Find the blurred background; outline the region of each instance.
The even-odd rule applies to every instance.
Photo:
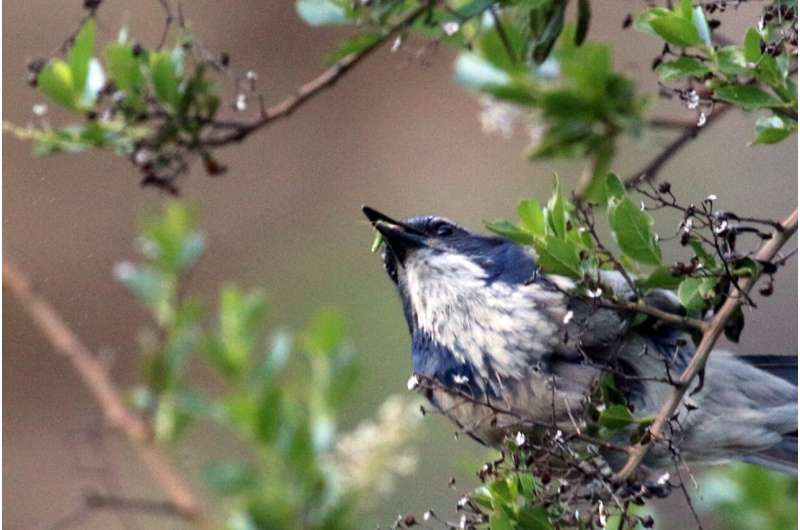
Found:
[[[382,50],[296,114],[218,155],[231,169],[223,178],[207,178],[199,167],[181,183],[184,196],[198,206],[209,247],[189,286],[199,299],[212,303],[222,280],[232,278],[244,286],[261,286],[269,294],[271,326],[299,327],[319,305],[336,305],[348,315],[350,335],[359,354],[364,376],[343,420],[345,429],[372,415],[389,393],[403,392],[410,369],[409,340],[399,304],[377,256],[368,252],[373,233],[359,212],[365,203],[397,216],[436,212],[479,230],[483,220],[513,216],[517,201],[524,196],[546,197],[555,171],[572,187],[583,166],[578,163],[529,163],[522,154],[528,138],[524,131],[510,139],[481,132],[479,99],[452,82],[452,53],[443,47],[419,60],[420,43],[411,42],[395,53]],[[111,358],[113,375],[123,388],[137,380],[136,335],[145,315],[111,274],[114,263],[133,256],[132,244],[141,215],[156,210],[165,197],[153,189],[140,189],[134,168],[108,154],[31,159],[29,145],[4,135],[3,230],[5,257],[21,266],[91,348]],[[152,483],[124,442],[109,436],[100,443],[92,434],[101,420],[98,408],[64,359],[57,356],[11,295],[3,298],[3,499],[6,529],[52,528],[80,507],[84,492],[96,487],[98,477],[79,468],[95,464],[113,472],[102,475],[130,495],[154,496]],[[236,70],[256,70],[269,100],[277,101],[322,70],[324,56],[348,31],[308,28],[295,14],[293,1],[184,1],[184,12],[193,29],[210,49],[229,52]],[[720,208],[779,219],[797,203],[797,140],[770,147],[748,147],[755,117],[732,113],[674,158],[662,175],[685,202],[698,201],[710,193],[718,194]],[[447,489],[448,478],[455,475],[459,491],[469,491],[477,481],[471,473],[487,452],[466,439],[454,440],[452,426],[435,415],[424,420],[418,472],[399,481],[394,494],[379,504],[362,527],[389,526],[399,513],[433,510],[450,514],[459,493]],[[28,59],[49,55],[81,20],[80,1],[27,0],[4,3],[3,90],[4,119],[24,126],[40,97],[26,86],[25,66]],[[797,261],[792,259],[778,277],[775,294],[749,315],[740,345],[725,345],[741,353],[797,354]],[[616,65],[639,76],[641,91],[656,93],[655,77],[650,74],[650,60],[658,54],[655,41],[621,28],[625,14],[641,8],[641,3],[618,0],[594,15],[590,37],[614,42]],[[142,42],[158,42],[164,16],[156,1],[110,1],[99,11],[99,40],[111,40],[124,22]],[[615,169],[624,176],[637,169],[670,139],[668,133],[648,133],[623,145]],[[176,458],[190,471],[225,450],[225,442],[195,435]],[[671,512],[672,528],[690,527],[691,520],[678,494],[656,505],[660,513]],[[127,528],[125,520],[99,511],[75,523],[75,528]],[[730,32],[737,32],[757,18],[757,4],[724,13]],[[677,102],[656,102],[660,115],[693,119]],[[142,528],[175,528],[175,520],[138,518]],[[678,219],[659,217],[661,234],[673,231]]]

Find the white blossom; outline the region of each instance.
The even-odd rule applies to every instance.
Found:
[[[415,389],[419,386],[420,382],[419,378],[416,374],[412,374],[409,378],[407,382],[407,389],[411,391]]]
[[[33,114],[40,117],[46,114],[48,109],[47,105],[43,103],[37,103],[32,106],[32,110]]]
[[[236,97],[234,105],[234,109],[240,112],[246,110],[247,106],[246,98],[245,94],[240,93]]]
[[[698,115],[697,122],[697,127],[702,127],[706,124],[707,120],[707,117],[705,113],[701,111]]]
[[[563,319],[563,324],[568,324],[572,320],[574,316],[574,312],[570,309],[565,315]]]
[[[660,476],[657,480],[657,484],[659,485],[663,485],[665,484],[669,481],[670,477],[670,473],[668,472]]]
[[[481,98],[480,102],[482,106],[480,114],[480,120],[483,132],[487,134],[498,134],[508,139],[513,135],[515,125],[521,114],[520,110],[516,106],[506,103],[498,102],[488,96]]]
[[[455,21],[450,21],[443,24],[443,30],[447,36],[451,36],[458,32],[460,28],[460,24]]]
[[[515,436],[514,439],[514,443],[519,447],[523,446],[526,442],[526,438],[525,434],[520,431],[518,431]]]

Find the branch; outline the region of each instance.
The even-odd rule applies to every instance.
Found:
[[[706,331],[710,325],[707,321],[664,311],[651,305],[641,303],[622,301],[609,301],[599,298],[592,301],[596,304],[613,309],[630,311],[645,314],[654,317],[663,322],[684,328],[689,328],[701,331]]]
[[[726,322],[741,305],[748,293],[761,275],[757,274],[752,276],[740,279],[736,288],[732,288],[729,295],[719,310],[708,323],[701,340],[688,365],[677,382],[670,397],[662,406],[655,420],[649,429],[650,436],[646,437],[646,442],[631,447],[630,455],[627,462],[617,475],[617,480],[624,481],[631,477],[640,464],[650,448],[660,437],[668,422],[680,405],[692,381],[704,368],[713,347],[724,329]],[[798,224],[798,213],[796,208],[781,224],[781,229],[774,231],[772,237],[761,246],[753,258],[758,261],[771,261],[797,230]]]
[[[719,106],[715,112],[711,113],[703,127],[699,127],[695,124],[685,127],[679,136],[664,148],[659,154],[643,167],[625,179],[625,184],[628,189],[640,182],[655,180],[658,174],[665,164],[681,151],[690,141],[695,138],[726,114],[733,107],[729,105]],[[658,120],[655,124],[662,124]]]
[[[331,87],[347,72],[379,48],[392,37],[412,24],[421,16],[429,10],[433,4],[433,0],[429,0],[422,3],[416,8],[408,13],[386,31],[373,43],[363,50],[346,56],[312,80],[298,88],[296,93],[271,107],[264,110],[260,118],[248,124],[227,124],[232,126],[232,130],[225,135],[203,139],[199,143],[205,147],[217,147],[232,143],[240,142],[256,131],[275,121],[288,116],[298,108],[326,89]]]
[[[130,411],[96,355],[78,338],[52,306],[33,290],[26,275],[12,263],[3,262],[3,284],[12,290],[33,321],[55,349],[69,361],[87,388],[96,400],[109,424],[123,434],[133,445],[142,461],[170,500],[173,511],[185,519],[195,523],[199,526],[206,526],[202,509],[197,498],[189,485],[155,445],[150,427],[143,419]]]

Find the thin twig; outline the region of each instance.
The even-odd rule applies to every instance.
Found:
[[[709,322],[703,320],[668,312],[647,304],[633,302],[619,301],[610,301],[599,298],[593,301],[601,306],[613,309],[623,310],[636,312],[648,315],[654,317],[663,322],[685,328],[695,329],[701,331],[707,330],[709,326]]]
[[[710,321],[695,352],[673,390],[668,400],[664,403],[649,430],[650,436],[645,437],[645,442],[632,446],[628,461],[618,473],[616,478],[621,481],[629,479],[634,473],[651,447],[661,436],[662,432],[682,402],[685,395],[695,377],[702,372],[713,347],[723,331],[727,321],[742,304],[745,299],[742,293],[747,294],[761,275],[757,274],[739,279],[737,289],[732,288],[725,302]],[[783,229],[774,231],[772,237],[762,245],[755,255],[757,261],[771,261],[797,230],[798,216],[796,207],[789,217],[781,223]]]
[[[359,52],[348,55],[337,62],[317,77],[298,88],[295,94],[266,109],[258,119],[248,124],[235,124],[232,130],[221,136],[205,138],[199,142],[206,147],[214,147],[242,141],[256,131],[275,121],[288,116],[305,103],[312,99],[327,88],[331,87],[347,72],[379,48],[391,38],[408,27],[431,8],[433,0],[422,3],[399,20],[373,43]]]
[[[13,264],[6,261],[3,265],[3,284],[11,289],[36,325],[56,350],[68,360],[99,405],[107,422],[124,435],[133,445],[141,459],[168,498],[176,513],[200,526],[206,526],[206,521],[198,499],[187,482],[166,458],[154,443],[151,429],[143,419],[130,411],[99,359],[75,334],[51,305],[33,290],[26,275]]]
[[[650,181],[655,179],[664,165],[686,146],[689,142],[711,126],[728,112],[732,107],[728,105],[717,105],[715,111],[709,115],[703,127],[698,127],[694,124],[690,127],[685,128],[678,137],[669,144],[654,158],[643,167],[625,179],[625,183],[626,187],[630,188],[643,181]]]

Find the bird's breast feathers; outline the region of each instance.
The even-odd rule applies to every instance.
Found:
[[[563,295],[538,283],[512,284],[500,281],[491,281],[482,267],[464,256],[456,254],[431,254],[417,258],[426,262],[408,266],[406,277],[407,287],[417,331],[426,334],[437,347],[436,353],[449,352],[457,363],[468,364],[475,375],[486,377],[518,378],[529,372],[541,357],[552,352],[559,339],[559,333],[566,308]]]

